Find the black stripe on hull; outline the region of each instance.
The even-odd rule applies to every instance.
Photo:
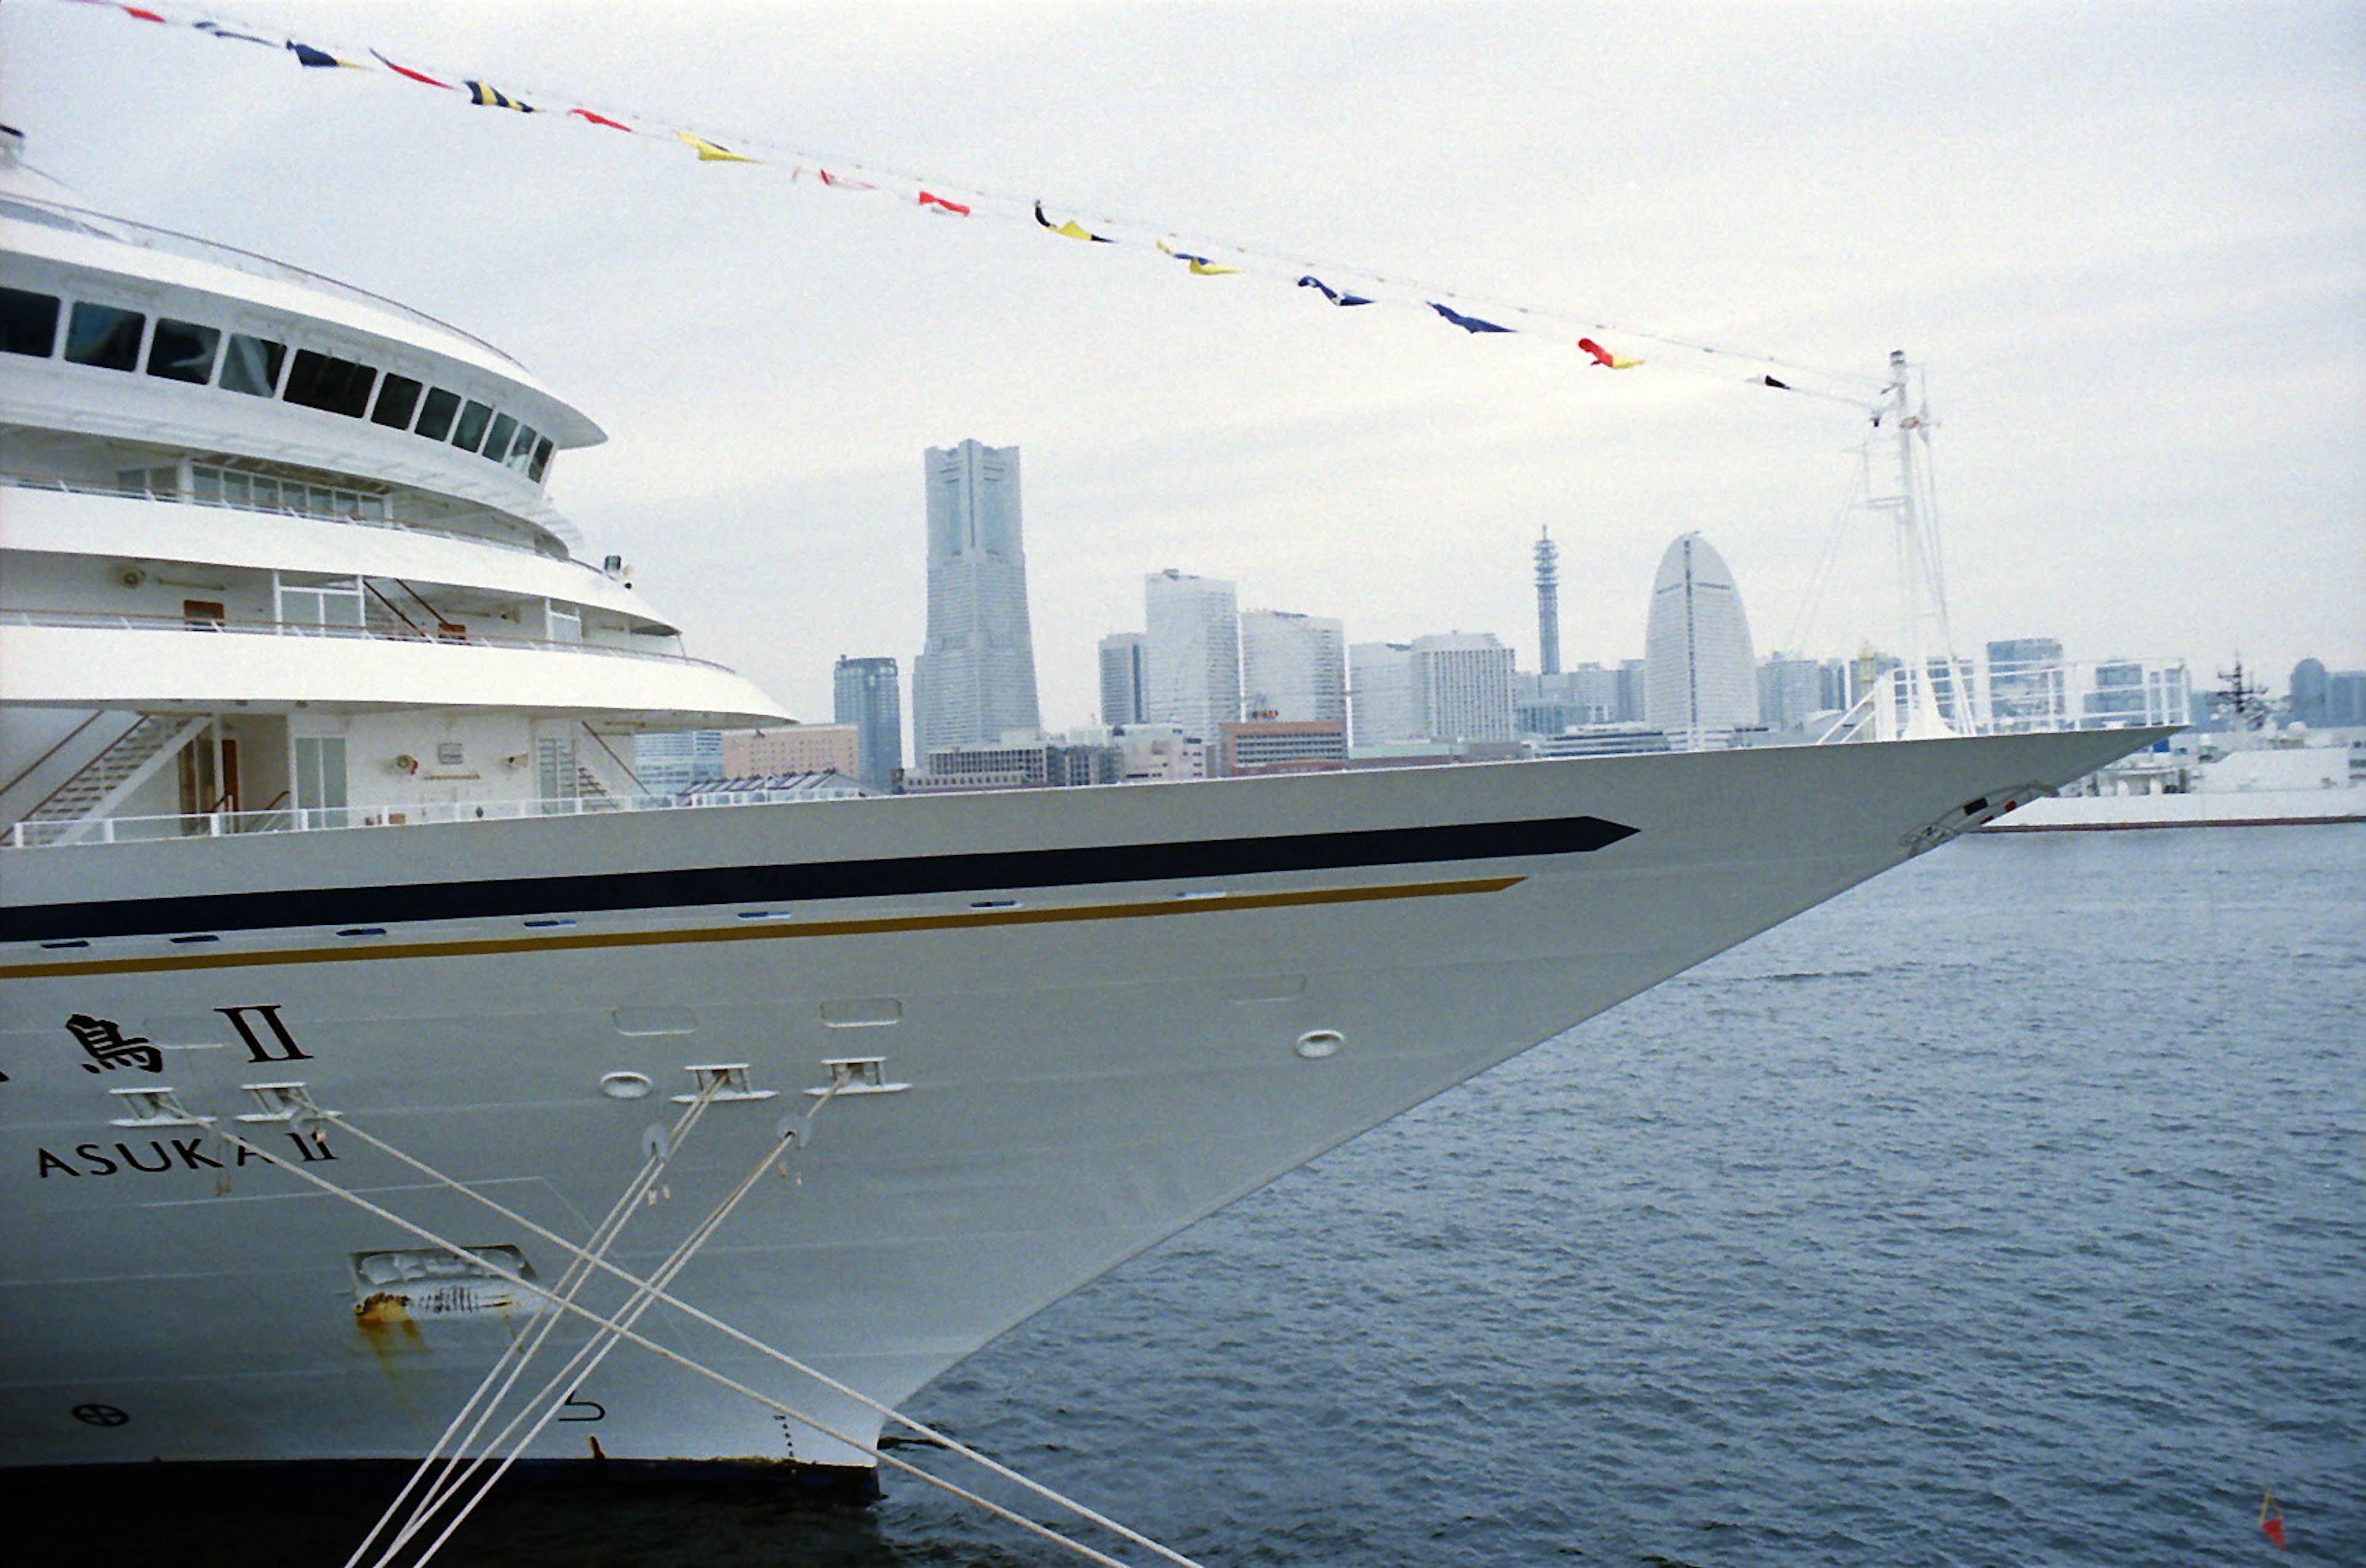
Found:
[[[774,904],[1218,878],[1282,873],[1366,869],[1594,852],[1638,831],[1603,818],[1583,817],[1262,837],[767,865],[743,865],[496,880],[312,888],[31,906],[0,910],[0,941],[34,941],[611,911],[731,904]]]

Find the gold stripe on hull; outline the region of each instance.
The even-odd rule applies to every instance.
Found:
[[[294,948],[249,953],[207,953],[0,965],[0,979],[26,979],[413,959],[428,959],[653,945],[804,939],[1119,919],[1474,895],[1504,891],[1526,879],[1517,875],[1439,882],[1253,894],[1171,897],[1152,901],[688,929],[395,943],[354,948]]]

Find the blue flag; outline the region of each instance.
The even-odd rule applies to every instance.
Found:
[[[1316,288],[1335,306],[1346,307],[1366,305],[1374,302],[1368,298],[1335,289],[1310,275],[1300,277],[1297,281],[1299,287]]]
[[[1447,320],[1472,333],[1511,333],[1516,330],[1461,313],[1445,305],[1429,301],[1432,309]]]

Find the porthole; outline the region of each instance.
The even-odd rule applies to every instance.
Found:
[[[1313,1030],[1301,1034],[1294,1043],[1293,1049],[1296,1055],[1304,1059],[1320,1060],[1335,1055],[1344,1044],[1344,1037],[1339,1032],[1329,1030]]]
[[[601,1092],[609,1098],[620,1100],[637,1100],[647,1097],[653,1090],[653,1081],[643,1074],[628,1071],[618,1071],[603,1075],[599,1084]]]

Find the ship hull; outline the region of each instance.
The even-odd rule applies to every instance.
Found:
[[[677,1295],[883,1402],[898,1402],[1003,1330],[1159,1239],[1342,1141],[2021,800],[2155,738],[2133,731],[1432,769],[1217,784],[818,804],[31,852],[9,857],[6,896],[0,1464],[348,1459],[419,1454],[533,1313],[497,1291],[412,1291],[405,1311],[369,1310],[368,1260],[427,1248],[417,1235],[304,1182],[317,1175],[441,1237],[559,1274],[561,1250],[360,1141],[364,1130],[561,1235],[584,1236],[630,1180],[702,1064],[745,1064],[750,1098],[711,1104],[610,1256],[648,1270],[769,1150],[777,1162],[674,1283]],[[878,1414],[661,1307],[641,1330],[797,1410],[792,1419],[631,1345],[585,1377],[530,1454],[872,1464]],[[323,1147],[263,1113],[252,1084],[293,1082],[338,1118]],[[195,1127],[142,1122],[141,1091],[169,1086],[177,1104],[290,1162],[280,1170]],[[100,1023],[156,1051],[157,1072],[106,1044]],[[859,1091],[817,1096],[849,1058]],[[583,1302],[610,1311],[624,1292],[598,1285]]]

